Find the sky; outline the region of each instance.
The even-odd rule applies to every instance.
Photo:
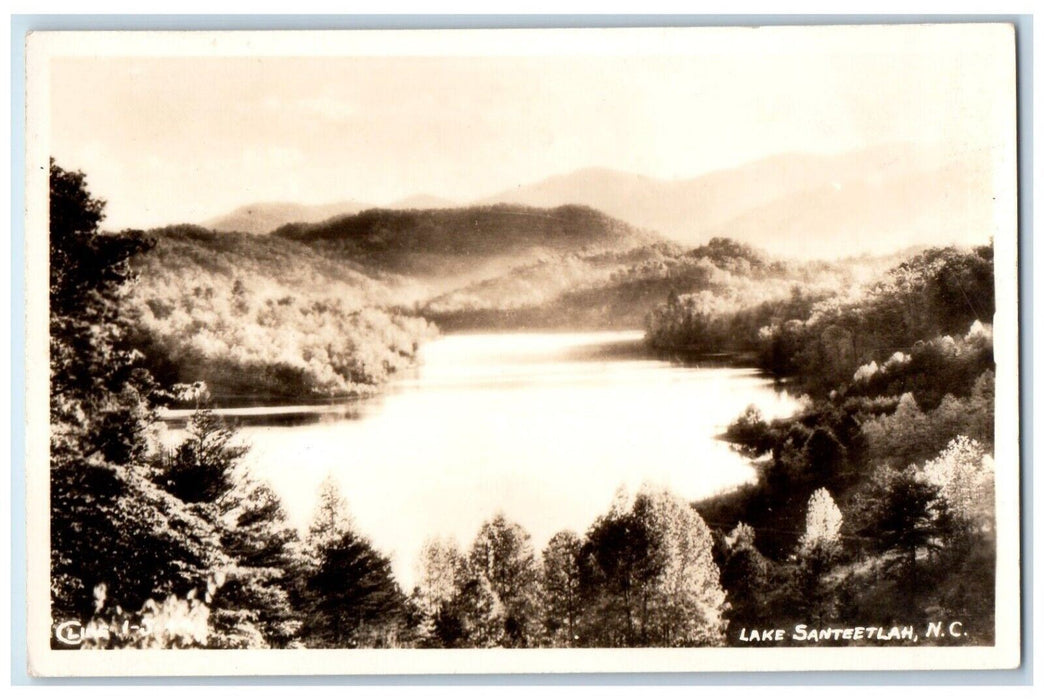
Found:
[[[107,200],[107,229],[202,221],[256,201],[289,201],[314,204],[352,199],[379,205],[421,192],[464,202],[580,168],[604,167],[666,179],[687,178],[781,153],[838,153],[890,142],[944,143],[960,149],[996,146],[1010,110],[1006,66],[955,28],[942,33],[780,30],[708,31],[658,51],[585,53],[538,46],[524,55],[440,55],[323,56],[247,55],[225,56],[147,55],[56,56],[50,59],[50,152],[63,168],[84,170],[93,193]]]

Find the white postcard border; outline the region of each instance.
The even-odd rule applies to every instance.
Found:
[[[633,672],[1007,669],[1019,667],[1021,653],[1018,358],[1018,261],[1015,138],[1015,45],[1012,25],[946,24],[942,25],[870,25],[750,28],[566,29],[172,32],[46,32],[29,35],[26,52],[26,187],[25,250],[26,272],[26,441],[27,635],[30,674],[48,676],[282,675],[520,673],[629,673]],[[997,190],[1004,196],[995,239],[996,316],[995,321],[996,394],[997,536],[996,647],[811,647],[801,648],[441,650],[175,650],[66,651],[50,649],[48,452],[47,189],[50,123],[49,60],[69,56],[270,56],[399,55],[425,56],[594,55],[733,52],[737,33],[756,32],[766,53],[783,49],[800,30],[829,35],[826,41],[845,43],[855,35],[884,31],[899,42],[916,33],[918,41],[981,41],[1010,51],[1010,157]]]

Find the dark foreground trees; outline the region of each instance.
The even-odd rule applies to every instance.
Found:
[[[522,528],[499,515],[483,526],[467,558],[442,543],[431,543],[422,557],[421,582],[413,596],[429,618],[427,646],[713,646],[724,642],[726,603],[713,555],[710,530],[691,506],[664,490],[644,489],[631,501],[620,496],[608,513],[597,520],[582,539],[567,531],[555,535],[544,550],[542,566],[537,562]]]
[[[299,637],[305,646],[323,648],[393,647],[409,645],[412,641],[411,614],[406,598],[393,577],[389,560],[374,549],[368,541],[353,530],[346,503],[333,480],[327,479],[322,485],[317,509],[304,544],[304,557],[294,592],[296,602],[304,617]]]
[[[152,245],[139,233],[106,234],[99,230],[105,203],[89,194],[83,173],[66,171],[52,161],[50,171],[50,392],[51,599],[53,620],[89,621],[86,647],[181,647],[256,648],[300,645],[302,641],[321,646],[392,644],[408,638],[398,628],[405,624],[405,599],[392,579],[388,561],[348,528],[341,513],[326,512],[305,543],[288,523],[282,505],[268,486],[250,478],[240,464],[247,447],[236,442],[234,432],[209,409],[206,385],[158,387],[133,346],[126,297],[136,281],[128,261]],[[180,444],[166,450],[157,435],[154,411],[166,399],[197,406]],[[148,622],[149,634],[126,634],[124,623]]]
[[[572,646],[578,642],[583,604],[580,569],[580,557],[583,541],[572,531],[562,531],[553,536],[543,552],[544,623],[547,641],[552,646]]]
[[[52,605],[55,618],[85,619],[95,611],[95,586],[106,584],[108,598],[132,610],[141,607],[151,596],[187,593],[192,587],[202,585],[216,561],[214,535],[185,504],[153,483],[148,462],[150,428],[155,390],[149,374],[139,367],[140,357],[124,343],[126,331],[119,312],[119,302],[133,278],[127,260],[149,244],[136,234],[106,235],[99,233],[104,203],[89,194],[83,173],[65,171],[52,161],[50,168],[50,425],[51,549]]]

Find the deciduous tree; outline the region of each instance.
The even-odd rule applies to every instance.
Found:
[[[532,646],[538,642],[540,629],[539,590],[540,574],[529,535],[519,524],[508,521],[501,513],[481,527],[467,558],[467,576],[487,581],[498,602],[498,607],[503,610],[503,646],[520,647]]]
[[[581,578],[585,601],[584,644],[603,646],[682,646],[715,645],[724,642],[726,600],[718,568],[713,559],[710,531],[700,516],[685,502],[666,491],[646,488],[637,495],[629,510],[616,506],[593,525],[581,550]]]
[[[555,646],[574,646],[578,639],[579,624],[582,607],[579,562],[582,541],[574,532],[562,531],[553,536],[543,552],[543,580],[545,631],[549,643]]]

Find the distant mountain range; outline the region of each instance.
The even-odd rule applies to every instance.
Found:
[[[477,200],[474,204],[486,205],[502,203],[544,208],[573,204],[590,207],[642,229],[649,229],[686,246],[700,245],[715,236],[725,236],[786,257],[829,258],[858,253],[883,253],[911,245],[966,244],[985,242],[993,232],[994,210],[991,154],[983,150],[959,150],[903,144],[892,144],[840,155],[784,154],[685,180],[664,180],[599,168],[589,168],[524,185]],[[266,233],[290,223],[317,223],[339,216],[357,214],[371,207],[355,201],[319,206],[265,203],[250,205],[206,223],[215,230]],[[388,205],[392,209],[443,209],[455,206],[451,201],[427,195],[417,195]]]
[[[832,257],[865,252],[882,253],[913,244],[984,243],[993,229],[992,168],[988,151],[955,152],[945,149],[899,144],[839,155],[780,155],[690,179],[668,181],[602,169],[586,169],[506,191],[481,200],[550,207],[567,202],[582,203],[640,227],[652,229],[684,245],[698,245],[715,236],[725,236],[787,257]]]

